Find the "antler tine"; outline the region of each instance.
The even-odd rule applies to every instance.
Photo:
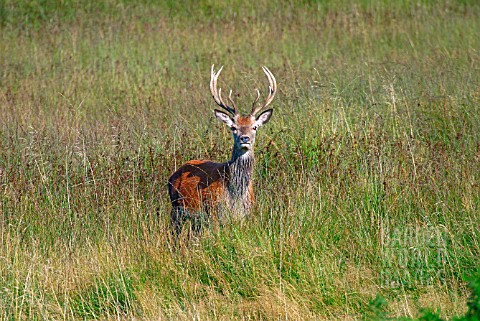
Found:
[[[257,96],[256,98],[252,104],[252,112],[251,112],[253,116],[255,113],[255,106],[258,101],[260,97],[260,92],[257,88],[256,90],[257,92]]]
[[[231,89],[228,97],[228,101],[229,100],[233,107],[234,112],[236,110],[236,106],[232,98],[232,91]]]
[[[276,93],[277,87],[276,80],[275,78],[269,69],[265,66],[262,69],[266,75],[268,79],[269,83],[269,92],[267,97],[264,103],[260,106],[255,109],[253,105],[252,108],[252,115],[254,115],[260,111],[262,109],[269,105],[273,99]],[[253,104],[254,106],[257,101],[259,97],[258,95],[257,98]]]
[[[212,63],[211,71],[210,90],[213,98],[217,105],[224,109],[233,115],[236,115],[235,106],[232,99],[231,98],[231,91],[230,94],[229,99],[233,106],[233,108],[225,104],[221,96],[221,88],[217,90],[217,80],[223,68],[223,65],[216,73],[214,70],[214,66]]]
[[[274,97],[277,89],[276,79],[275,78],[269,69],[265,66],[262,68],[266,75],[269,80],[269,95],[266,100],[263,107],[265,107],[269,104],[270,104]]]

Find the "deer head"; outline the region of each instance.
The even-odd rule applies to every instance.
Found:
[[[261,67],[269,80],[269,86],[268,95],[264,103],[256,107],[258,101],[260,97],[260,93],[257,88],[257,96],[252,105],[252,109],[250,114],[245,116],[239,114],[232,98],[232,92],[231,90],[228,99],[230,106],[224,103],[221,94],[221,88],[217,90],[217,80],[223,68],[223,65],[216,73],[214,70],[214,65],[212,65],[211,71],[210,90],[213,98],[217,105],[226,111],[222,111],[217,109],[214,110],[215,116],[229,127],[232,132],[234,140],[234,154],[242,154],[252,150],[254,145],[256,132],[258,128],[268,122],[273,112],[273,109],[268,109],[256,116],[258,112],[270,104],[275,95],[277,86],[276,81],[273,75],[267,67]]]

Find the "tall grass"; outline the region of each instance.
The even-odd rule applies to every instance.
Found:
[[[1,32],[0,51],[0,319],[54,319],[353,319],[367,316],[376,297],[387,299],[387,316],[416,316],[422,307],[438,308],[446,319],[465,312],[468,293],[464,279],[479,268],[480,79],[479,64],[480,7],[474,2],[302,2],[262,1],[219,3],[204,0],[200,3],[112,1],[5,1],[0,3]],[[175,251],[169,238],[167,177],[186,160],[205,157],[222,162],[230,157],[231,139],[227,130],[214,119],[208,89],[210,64],[225,65],[220,85],[238,92],[237,102],[246,112],[257,88],[267,89],[260,66],[267,65],[277,77],[280,91],[273,102],[274,116],[257,139],[255,182],[257,203],[251,218],[216,231],[207,229],[201,239]]]

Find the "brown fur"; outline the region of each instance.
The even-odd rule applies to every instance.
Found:
[[[199,211],[203,209],[202,203],[206,203],[210,207],[217,205],[223,199],[226,182],[227,166],[226,162],[221,164],[205,160],[192,160],[180,167],[169,179],[169,192],[171,200],[173,206],[182,207],[190,210]]]

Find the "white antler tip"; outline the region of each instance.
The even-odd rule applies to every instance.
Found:
[[[219,70],[216,73],[214,70],[214,64],[212,64],[211,68],[211,72],[212,76],[217,77],[218,77],[218,76],[222,70],[223,68],[223,66],[221,66]]]

